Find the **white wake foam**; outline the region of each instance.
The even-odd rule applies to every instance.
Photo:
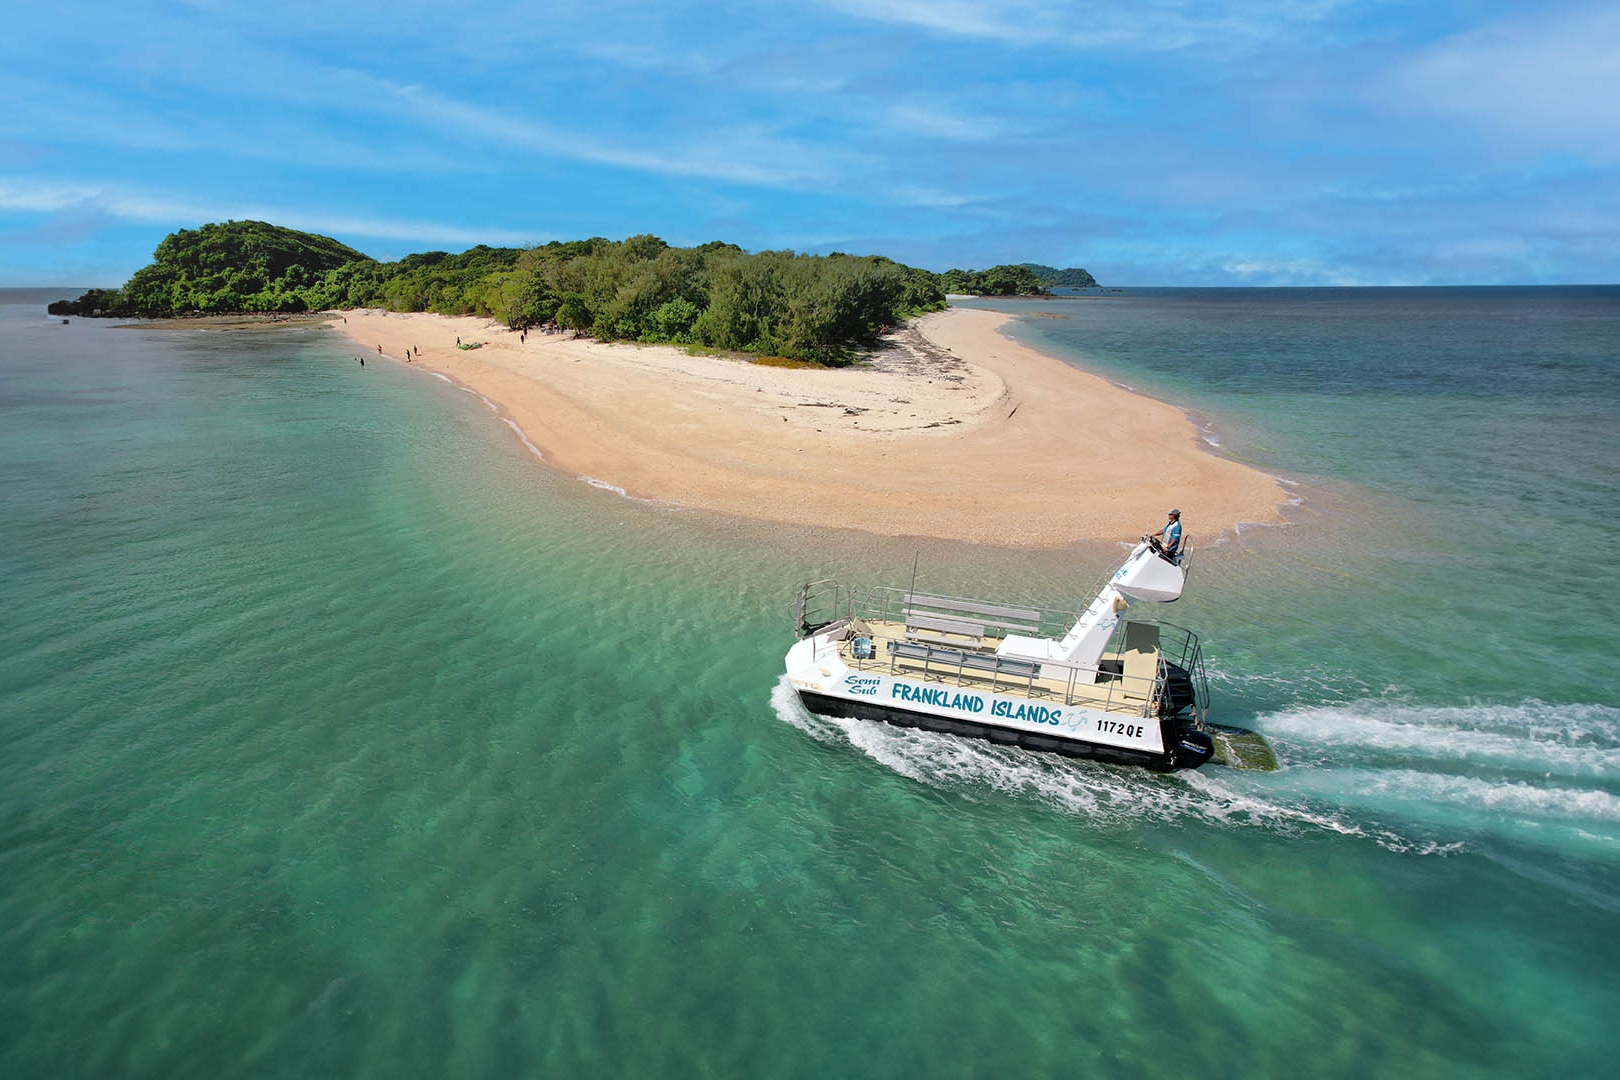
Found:
[[[1324,832],[1365,838],[1395,852],[1449,854],[1486,835],[1575,837],[1611,850],[1620,849],[1620,795],[1604,785],[1620,775],[1620,710],[1598,705],[1558,706],[1533,701],[1516,706],[1436,707],[1375,702],[1290,709],[1258,718],[1255,726],[1275,739],[1283,769],[1274,773],[1240,772],[1216,766],[1168,775],[1065,758],[873,721],[823,717],[806,710],[784,676],[773,690],[770,701],[778,717],[825,743],[845,742],[886,767],[918,782],[971,795],[975,790],[1035,799],[1101,827],[1193,819],[1224,827],[1254,827],[1283,832]]]
[[[1368,837],[1397,850],[1439,850],[1436,846],[1380,830],[1370,831],[1343,815],[1299,802],[1278,800],[1249,783],[1248,775],[1219,770],[1161,775],[1143,769],[1076,760],[875,721],[825,717],[808,712],[784,676],[772,691],[771,702],[777,717],[826,744],[842,740],[899,774],[934,787],[970,793],[975,789],[1018,797],[1032,798],[1101,826],[1122,826],[1147,821],[1173,821],[1190,817],[1221,825],[1320,830]]]
[[[1334,705],[1297,707],[1257,718],[1256,725],[1270,737],[1340,759],[1347,750],[1360,756],[1399,757],[1402,761],[1461,762],[1559,777],[1604,780],[1620,777],[1620,709],[1595,704],[1555,705],[1533,700],[1513,705],[1433,706],[1371,700]]]
[[[1600,823],[1620,823],[1620,796],[1601,789],[1563,786],[1461,775],[1449,775],[1410,769],[1380,770],[1348,770],[1346,789],[1354,792],[1354,798],[1378,805],[1400,802],[1443,806],[1449,811],[1463,810],[1545,821]]]

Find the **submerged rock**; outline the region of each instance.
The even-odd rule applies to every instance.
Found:
[[[1222,725],[1209,725],[1214,744],[1214,761],[1233,768],[1261,771],[1275,771],[1279,766],[1273,750],[1263,735],[1255,731]]]

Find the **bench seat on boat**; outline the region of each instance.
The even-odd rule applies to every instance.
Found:
[[[1029,661],[999,657],[955,647],[936,645],[924,642],[907,640],[888,642],[889,654],[894,661],[940,667],[951,670],[962,668],[1025,679],[1039,677],[1040,664]]]
[[[905,625],[906,640],[925,642],[955,648],[978,649],[983,646],[986,628],[983,624],[963,619],[919,614],[908,614]]]
[[[1032,609],[921,594],[908,594],[904,599],[905,622],[909,625],[920,619],[938,618],[971,623],[977,626],[981,634],[993,628],[999,637],[1010,631],[1038,632],[1040,612]]]

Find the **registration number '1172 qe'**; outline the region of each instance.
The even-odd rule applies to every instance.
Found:
[[[1144,725],[1124,723],[1107,719],[1097,721],[1098,733],[1109,733],[1118,734],[1128,738],[1139,738],[1143,736],[1145,730]]]

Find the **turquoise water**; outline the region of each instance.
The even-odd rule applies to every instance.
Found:
[[[1620,1004],[1620,590],[1601,526],[1620,476],[1615,446],[1620,302],[1614,289],[1350,294],[1146,292],[1050,304],[1017,333],[1197,411],[1210,441],[1297,484],[1291,525],[1207,536],[1175,619],[1204,632],[1218,718],[1267,730],[1285,763],[1278,773],[1147,774],[802,713],[779,682],[794,587],[808,576],[904,581],[917,554],[929,587],[1072,605],[1122,554],[1113,544],[1034,553],[753,525],[633,502],[548,470],[475,398],[415,369],[356,362],[340,338],[319,330],[180,332],[44,319],[35,300],[0,309],[0,1076],[431,1075],[1592,1075],[1620,1049],[1609,1018]]]

